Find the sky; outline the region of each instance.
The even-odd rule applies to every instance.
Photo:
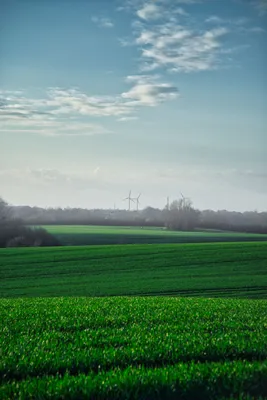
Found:
[[[12,204],[51,207],[114,208],[126,208],[127,204],[123,200],[131,188],[133,198],[140,193],[141,206],[165,207],[167,196],[172,200],[180,197],[180,191],[199,209],[258,210],[267,210],[267,0],[7,0],[0,0],[0,196]]]

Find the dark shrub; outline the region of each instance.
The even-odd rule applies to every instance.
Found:
[[[52,235],[42,228],[33,228],[25,227],[20,221],[16,220],[12,220],[10,221],[6,221],[0,225],[0,247],[9,247],[32,246],[60,246],[60,241]]]

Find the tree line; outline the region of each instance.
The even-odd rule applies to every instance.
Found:
[[[255,211],[239,212],[223,210],[216,211],[210,210],[197,210],[189,198],[181,198],[174,201],[163,209],[148,207],[139,211],[113,210],[96,209],[92,210],[79,208],[46,208],[24,206],[18,207],[11,207],[13,215],[17,218],[22,220],[28,225],[62,224],[85,225],[112,225],[153,226],[165,227],[168,229],[180,230],[207,229],[254,233],[267,233],[267,212],[259,212]]]
[[[46,208],[23,206],[11,206],[0,197],[0,247],[33,246],[51,246],[60,245],[59,241],[44,229],[36,226],[56,224],[85,225],[144,226],[156,226],[172,230],[186,231],[190,231],[198,229],[206,229],[218,231],[230,231],[252,233],[267,233],[267,212],[230,212],[225,210],[219,211],[206,210],[202,211],[195,209],[191,200],[187,198],[182,198],[175,200],[168,206],[162,209],[147,207],[143,210],[137,211],[115,210],[108,210],[98,209],[92,210],[77,208]]]

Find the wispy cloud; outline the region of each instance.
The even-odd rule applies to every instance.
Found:
[[[138,47],[141,54],[139,69],[141,71],[152,71],[163,68],[170,72],[192,72],[212,70],[218,68],[224,61],[222,57],[225,41],[224,37],[231,32],[230,27],[220,18],[216,16],[211,16],[206,19],[206,23],[219,25],[221,26],[207,26],[203,17],[202,26],[194,21],[187,9],[181,8],[181,5],[188,6],[197,2],[194,0],[180,0],[175,1],[165,0],[159,0],[156,2],[149,1],[145,2],[128,2],[128,8],[132,5],[132,11],[136,17],[132,24],[134,40],[132,42],[127,39],[121,44],[125,45],[134,43]]]
[[[27,97],[24,93],[4,92],[0,92],[0,119],[1,123],[0,132],[26,132],[35,133],[48,136],[74,136],[110,133],[111,132],[101,125],[91,122],[91,118],[117,117],[117,120],[126,122],[137,118],[136,113],[140,107],[149,107],[158,105],[164,101],[171,100],[177,97],[178,91],[176,87],[168,83],[161,81],[159,76],[135,75],[137,76],[129,76],[126,80],[130,86],[129,90],[114,96],[90,96],[76,88],[67,89],[55,87],[47,89],[42,98],[33,98]]]
[[[124,0],[121,5],[116,9],[119,11],[129,11],[142,9],[146,4],[154,4],[166,6],[175,5],[175,6],[180,5],[190,5],[203,2],[205,0],[152,0],[144,2],[144,0]]]
[[[93,174],[95,175],[98,174],[99,170],[100,172],[100,167],[99,166],[97,167],[93,170]]]
[[[267,12],[267,0],[251,0],[251,2],[258,11],[260,15],[265,15]]]
[[[40,99],[26,97],[23,93],[19,92],[15,93],[6,91],[0,93],[1,97],[0,106],[0,119],[1,123],[0,132],[33,133],[48,136],[88,136],[98,134],[110,133],[109,131],[99,124],[90,123],[85,120],[77,118],[77,115],[65,116],[60,113],[59,105],[52,97],[45,97]]]
[[[203,32],[199,32],[177,25],[174,21],[152,29],[145,29],[140,32],[136,39],[136,43],[141,46],[142,57],[145,62],[142,66],[142,70],[154,70],[161,67],[165,67],[169,70],[177,72],[190,72],[208,70],[216,68],[220,61],[218,57],[218,51],[221,47],[220,39],[229,32],[224,27],[207,30]]]
[[[219,17],[220,16],[213,15],[209,17],[204,21],[208,24],[216,26],[220,26],[224,25],[229,31],[237,33],[264,33],[265,29],[259,26],[256,26],[252,25],[252,21],[248,18],[244,17],[232,18],[228,19]]]
[[[98,26],[104,28],[112,28],[114,27],[114,23],[108,18],[104,17],[100,17],[94,16],[90,19]]]
[[[205,21],[205,22],[213,24],[218,24],[225,23],[225,19],[222,18],[215,15],[211,15],[213,16],[209,16]]]
[[[136,15],[141,19],[146,21],[150,21],[167,18],[168,19],[173,18],[173,16],[187,16],[188,14],[184,9],[178,6],[178,2],[173,2],[166,0],[158,0],[157,3],[151,1],[143,4],[136,10]]]
[[[21,133],[29,133],[38,134],[43,136],[54,137],[64,136],[65,137],[89,136],[110,133],[110,132],[102,126],[98,124],[91,124],[83,122],[77,121],[70,121],[54,120],[36,119],[22,120],[18,119],[14,121],[6,120],[1,125],[0,132]]]
[[[135,112],[139,107],[146,106],[153,106],[158,104],[165,100],[173,99],[178,92],[177,88],[168,83],[160,82],[157,77],[151,77],[143,75],[137,75],[133,86],[127,91],[117,95],[118,96],[89,96],[76,89],[63,90],[58,88],[50,89],[49,94],[52,100],[56,103],[58,107],[54,112],[56,114],[70,114],[75,112],[85,116],[104,117],[108,117],[113,116],[117,117],[124,116],[128,116]]]
[[[134,120],[138,120],[138,117],[136,116],[131,116],[127,117],[121,117],[117,119],[117,121],[122,122],[126,122]]]
[[[169,72],[196,72],[213,70],[228,67],[230,62],[235,60],[227,58],[226,54],[233,53],[243,48],[242,44],[231,48],[229,36],[234,34],[259,33],[265,32],[261,26],[253,26],[251,19],[243,17],[223,18],[217,15],[203,16],[197,20],[190,14],[190,5],[204,2],[200,0],[159,0],[155,1],[143,0],[129,0],[123,9],[131,12],[134,18],[132,25],[133,38],[120,39],[122,46],[136,45],[140,53],[139,72],[149,72],[162,69]],[[259,2],[262,9],[267,0],[250,0]]]
[[[48,93],[50,98],[57,106],[54,113],[58,115],[76,113],[85,116],[101,117],[118,116],[128,114],[131,112],[129,105],[122,101],[121,95],[115,96],[90,96],[84,93],[77,89],[50,88]]]
[[[142,8],[138,9],[137,12],[138,17],[145,20],[153,20],[158,19],[161,15],[161,11],[162,11],[160,6],[154,3],[147,3],[142,6]]]
[[[251,27],[249,30],[249,32],[254,33],[265,33],[266,31],[265,29],[261,27],[255,26],[256,27]]]
[[[85,190],[89,187],[92,188],[103,189],[109,184],[103,180],[101,182],[99,178],[100,167],[97,167],[91,170],[89,169],[85,172],[77,172],[61,171],[57,169],[49,168],[41,168],[35,169],[31,168],[17,169],[8,169],[0,171],[0,181],[12,183],[16,185],[20,185],[24,183],[31,186],[37,186],[41,189],[52,188],[56,190],[60,189],[81,190]]]
[[[149,79],[146,83],[144,80],[143,76],[129,91],[122,94],[122,98],[131,99],[135,101],[139,104],[150,106],[155,106],[163,101],[175,99],[178,95],[178,89],[174,86],[168,83],[163,83],[151,82]]]

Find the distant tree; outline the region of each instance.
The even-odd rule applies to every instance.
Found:
[[[11,219],[12,217],[12,211],[11,207],[9,207],[8,203],[5,201],[0,197],[0,224],[5,222]]]
[[[149,222],[154,221],[161,221],[162,217],[162,212],[160,209],[156,208],[155,208],[148,206],[142,212],[142,216],[145,220],[145,221]]]
[[[22,221],[14,217],[12,209],[1,197],[0,199],[0,247],[8,247],[31,246],[56,246],[60,244],[58,240],[44,229],[40,228],[34,229],[28,227],[24,225]]]
[[[171,204],[169,210],[165,210],[166,222],[166,226],[170,229],[187,231],[196,228],[198,223],[199,217],[199,211],[193,208],[192,201],[187,198],[183,198],[178,200],[174,200]]]
[[[262,233],[267,233],[267,212],[240,212],[221,210],[216,211],[210,210],[204,210],[200,212],[193,209],[192,202],[188,199],[179,199],[171,207],[167,206],[162,210],[152,207],[147,207],[139,212],[138,215],[134,212],[130,213],[124,210],[116,210],[110,216],[110,209],[77,209],[67,208],[59,209],[22,206],[10,206],[2,200],[0,204],[0,226],[4,221],[20,219],[26,225],[66,224],[87,225],[146,226],[163,226],[175,229],[192,229],[196,226],[201,229],[210,229],[218,231],[224,230],[228,231]],[[1,224],[1,214],[3,219]],[[17,239],[17,243],[21,242]]]

